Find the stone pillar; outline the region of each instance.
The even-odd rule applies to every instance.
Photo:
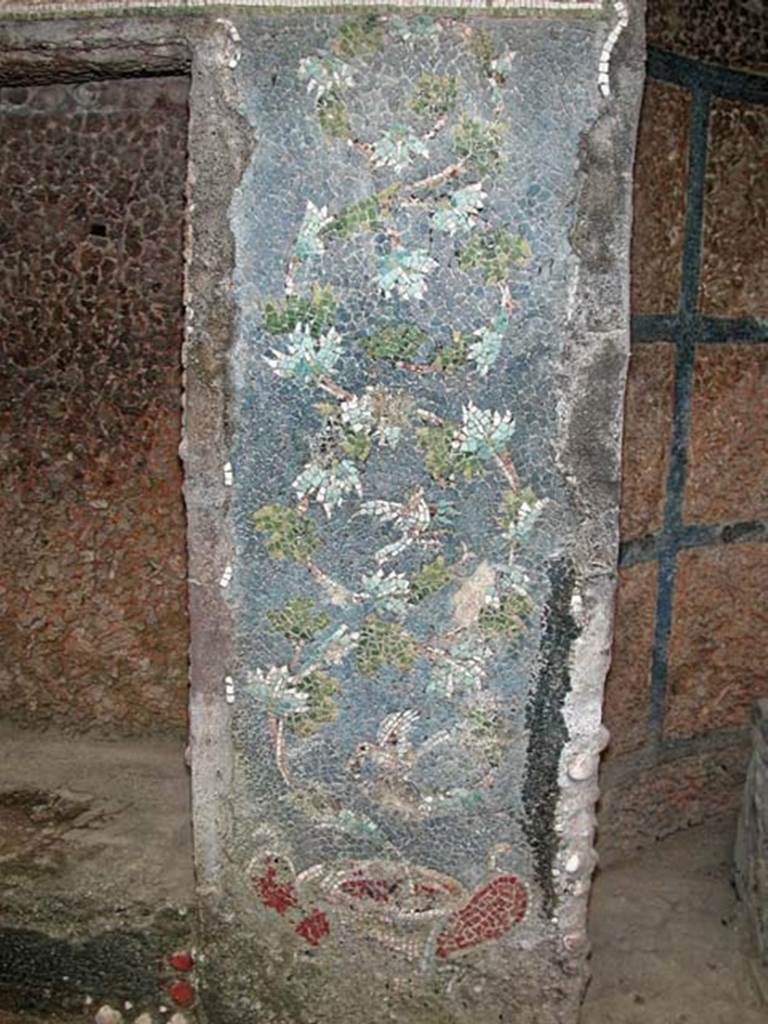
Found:
[[[627,349],[627,266],[631,162],[642,62],[640,13],[581,4],[538,18],[410,15],[233,18],[232,97],[253,136],[253,151],[231,205],[238,326],[232,355],[231,563],[220,569],[236,632],[226,681],[235,761],[224,874],[227,920],[208,979],[219,1017],[275,1022],[574,1022],[585,976],[585,910],[591,872],[602,686],[610,646],[622,398]]]

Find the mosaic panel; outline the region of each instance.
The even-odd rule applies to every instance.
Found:
[[[232,461],[223,471],[232,489],[235,560],[220,575],[236,621],[238,661],[228,682],[240,782],[236,842],[253,913],[267,931],[330,966],[349,940],[409,971],[419,962],[433,970],[469,954],[504,948],[554,915],[556,905],[554,812],[560,751],[568,736],[561,709],[570,688],[569,651],[579,632],[573,547],[584,522],[555,454],[561,413],[552,393],[553,368],[561,365],[571,263],[575,160],[600,103],[593,60],[606,36],[596,23],[511,22],[361,15],[355,17],[238,23],[236,73],[242,112],[257,141],[231,211],[237,247],[238,338],[232,357],[237,413]],[[623,359],[618,354],[601,369],[615,399]],[[601,459],[601,484],[616,502],[616,482]],[[306,973],[280,987],[305,999]],[[382,996],[381,1015],[408,996],[398,991]],[[334,975],[334,1004],[351,981]],[[558,76],[543,73],[543,51]]]
[[[768,135],[768,108],[714,97],[711,108],[708,158],[706,175],[699,307],[704,314],[734,317],[746,316],[763,317],[768,313],[768,242],[768,165],[765,159],[765,140]]]
[[[670,736],[695,735],[721,728],[746,727],[752,702],[765,691],[765,670],[763,653],[755,638],[764,636],[768,627],[768,614],[765,603],[765,582],[768,577],[768,548],[760,544],[745,543],[737,546],[722,546],[681,552],[678,559],[669,654],[669,673],[665,733]]]
[[[690,110],[690,92],[672,85],[649,79],[645,88],[638,136],[633,189],[633,223],[631,281],[631,303],[633,313],[673,313],[677,311],[681,283],[683,238],[686,206],[686,181],[688,166],[688,137]]]
[[[675,369],[675,350],[673,344],[664,342],[651,345],[636,345],[631,354],[627,383],[622,454],[622,485],[620,515],[620,530],[622,539],[636,538],[660,530],[663,520],[672,422]]]
[[[325,0],[236,0],[231,4],[223,4],[216,0],[0,0],[0,14],[17,15],[47,15],[82,13],[125,13],[133,10],[139,13],[149,10],[175,9],[180,12],[228,6],[235,8],[306,8],[319,7],[335,9],[381,6],[378,0],[349,0],[349,2],[329,3]],[[431,0],[419,5],[401,0],[394,0],[387,6],[407,9],[416,6],[423,8],[493,8],[506,11],[535,12],[549,11],[556,12],[568,11],[573,14],[602,10],[604,0],[489,0],[466,0],[462,3],[447,3],[442,0]]]
[[[183,729],[186,705],[185,529],[177,448],[180,436],[181,248],[186,146],[186,83],[178,78],[0,89],[0,233],[0,352],[0,421],[4,486],[1,504],[7,543],[2,553],[3,659],[0,687],[3,714],[29,722],[114,726],[126,731]]]
[[[684,510],[685,520],[693,522],[721,522],[768,518],[768,468],[766,464],[765,440],[768,435],[768,346],[729,344],[720,346],[699,345],[696,352],[691,407],[691,429],[688,454]]]
[[[604,722],[611,735],[608,757],[620,755],[639,748],[646,741],[650,699],[650,677],[655,619],[657,563],[647,563],[620,570],[614,624],[614,636],[611,668],[606,681],[604,708]]]

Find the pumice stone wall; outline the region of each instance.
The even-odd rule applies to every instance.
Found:
[[[587,969],[586,905],[591,875],[603,681],[609,656],[617,544],[621,412],[626,361],[631,168],[643,68],[642,4],[510,3],[493,15],[434,9],[325,13],[195,5],[166,4],[165,16],[144,19],[143,36],[183,38],[191,57],[186,313],[185,489],[189,522],[193,790],[201,920],[198,963],[202,1009],[209,1021],[269,1024],[563,1024],[575,1022]],[[88,29],[72,21],[69,56]]]

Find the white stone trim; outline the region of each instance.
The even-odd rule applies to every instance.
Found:
[[[23,16],[27,18],[50,16],[85,15],[122,15],[139,14],[149,11],[176,10],[181,13],[202,10],[209,8],[220,10],[227,6],[234,10],[238,8],[287,9],[322,8],[331,11],[370,7],[411,9],[415,12],[426,9],[445,9],[460,10],[553,12],[563,11],[593,13],[604,9],[604,0],[424,0],[420,3],[409,0],[344,0],[335,3],[330,0],[237,0],[229,5],[219,0],[39,0],[0,0],[0,16]],[[625,5],[616,3],[617,10]]]
[[[612,52],[621,33],[627,25],[629,20],[629,12],[625,0],[615,0],[615,7],[617,19],[606,40],[601,51],[598,70],[598,83],[601,92],[605,98],[610,97],[610,63]]]

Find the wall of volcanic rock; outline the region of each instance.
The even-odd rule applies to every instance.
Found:
[[[765,241],[768,200],[765,147],[768,136],[768,82],[763,75],[765,16],[744,4],[649,3],[647,22],[650,47],[635,174],[632,270],[632,344],[625,413],[620,571],[612,669],[607,680],[605,718],[612,735],[602,775],[601,845],[604,858],[738,807],[750,748],[749,727],[751,702],[768,692],[762,641],[766,631],[765,583],[768,578],[768,488],[764,441],[768,427],[768,248]]]
[[[185,526],[179,461],[182,309],[182,233],[186,163],[187,83],[181,77],[1,88],[0,93],[0,457],[2,464],[0,572],[0,704],[3,716],[28,725],[151,731],[183,730],[186,716],[187,652]]]

